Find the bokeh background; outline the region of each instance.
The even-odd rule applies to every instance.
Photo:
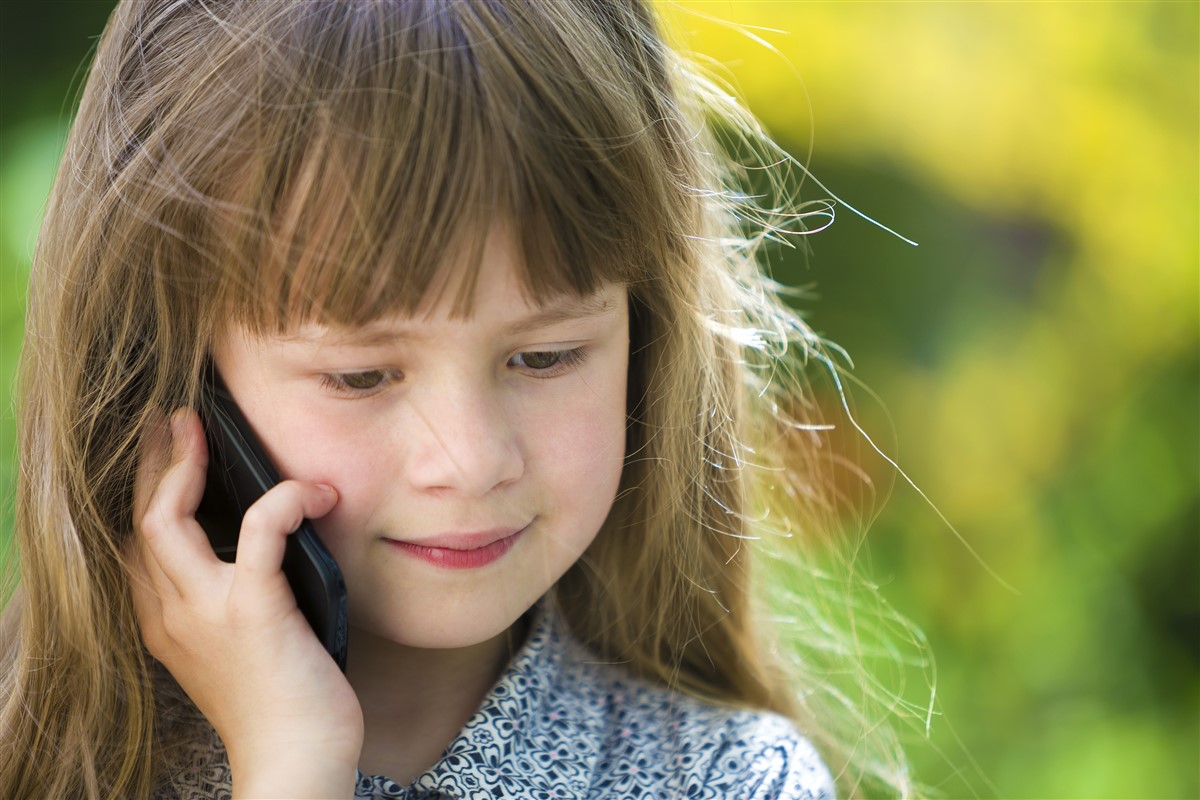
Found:
[[[756,111],[776,140],[829,189],[804,182],[803,199],[836,196],[920,244],[916,249],[840,207],[834,225],[772,258],[777,278],[816,289],[803,308],[813,328],[849,351],[864,389],[854,389],[856,418],[947,519],[948,523],[882,459],[861,450],[875,493],[868,539],[873,572],[889,602],[924,630],[937,662],[937,708],[928,739],[914,731],[908,746],[919,780],[946,797],[1200,797],[1200,58],[1200,4],[1193,2],[752,2],[664,3],[663,11],[683,45],[702,55]],[[22,334],[24,287],[36,228],[91,49],[113,3],[106,0],[4,0],[0,38],[0,543],[9,536],[15,465],[11,385]]]

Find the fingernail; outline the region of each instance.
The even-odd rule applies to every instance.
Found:
[[[336,490],[333,486],[326,484],[322,483],[318,484],[319,488],[324,492],[331,495],[336,496],[337,494]]]

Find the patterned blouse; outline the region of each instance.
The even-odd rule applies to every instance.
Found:
[[[479,708],[433,767],[405,786],[382,776],[358,775],[355,798],[419,800],[491,800],[502,798],[565,800],[678,798],[725,800],[830,800],[834,797],[833,780],[813,747],[786,718],[772,713],[720,708],[635,678],[618,666],[598,661],[573,638],[550,601],[536,605],[530,635]],[[206,734],[181,752],[172,775],[156,796],[157,800],[193,800],[230,797],[231,781],[227,758],[217,735],[205,724]]]

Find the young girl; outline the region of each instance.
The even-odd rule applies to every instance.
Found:
[[[21,385],[17,537],[21,579],[7,607],[0,797],[814,798],[910,786],[885,719],[872,719],[828,677],[839,651],[860,670],[852,639],[837,633],[830,572],[764,570],[780,558],[814,563],[835,537],[827,452],[798,365],[825,350],[756,267],[756,246],[778,227],[738,189],[738,168],[720,156],[719,134],[762,143],[752,118],[664,43],[651,9],[634,0],[223,2],[131,0],[118,6],[102,38],[48,208],[33,269]],[[194,515],[204,489],[207,452],[196,403],[210,358],[285,479],[245,514],[235,564],[218,561]],[[343,675],[307,625],[280,570],[285,539],[307,516],[344,573],[350,606],[349,666]],[[780,642],[801,641],[797,659]]]

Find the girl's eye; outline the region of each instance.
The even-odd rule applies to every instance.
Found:
[[[365,395],[379,389],[397,378],[388,370],[376,369],[358,372],[340,373],[328,373],[321,376],[321,384],[337,392],[350,395]]]
[[[549,369],[556,365],[559,361],[560,353],[556,352],[531,352],[519,354],[526,366],[532,369],[539,370],[544,370]]]
[[[562,373],[582,363],[586,356],[586,349],[582,347],[571,350],[553,351],[531,351],[518,354],[512,358],[521,362],[515,366],[523,366],[539,377],[551,377]]]

